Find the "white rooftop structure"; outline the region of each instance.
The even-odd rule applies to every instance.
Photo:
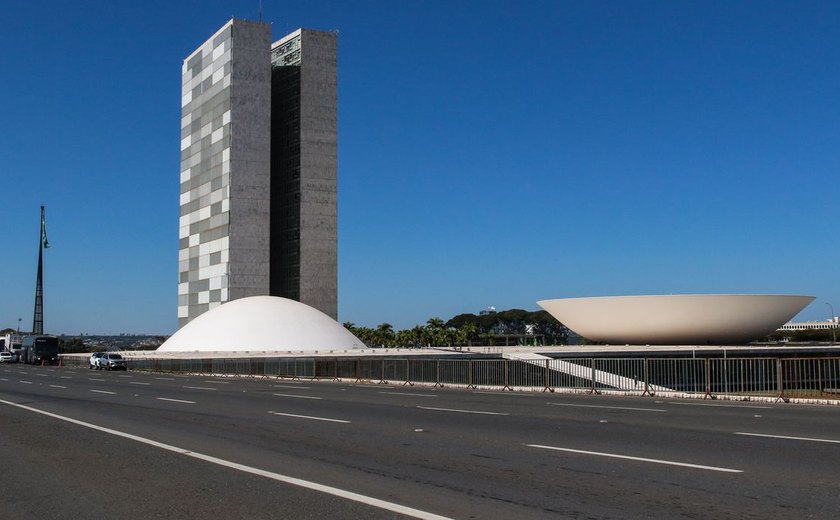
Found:
[[[213,352],[347,350],[366,348],[362,342],[340,324],[324,313],[305,304],[285,298],[269,296],[253,296],[230,301],[212,309],[189,322],[159,347],[158,352],[185,352],[190,351]]]
[[[792,331],[815,330],[826,330],[840,327],[840,317],[833,317],[829,320],[801,322],[789,322],[785,324],[778,329],[780,331]]]
[[[810,296],[774,295],[653,295],[649,296],[631,296],[576,298],[545,300],[536,302],[567,327],[587,339],[608,344],[655,345],[721,345],[744,344],[766,336],[797,314],[815,298]]]

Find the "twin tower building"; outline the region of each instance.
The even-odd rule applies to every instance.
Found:
[[[232,19],[183,61],[182,81],[178,314],[179,328],[211,308],[241,297],[260,295],[282,296],[313,306],[336,320],[337,316],[337,33],[300,29],[273,43],[270,24]]]

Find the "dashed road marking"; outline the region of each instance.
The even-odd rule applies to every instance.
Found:
[[[171,402],[176,402],[190,404],[196,404],[196,402],[194,401],[176,399],[160,397],[158,397],[157,400],[159,400]]]
[[[667,412],[667,410],[663,409],[642,408],[614,406],[594,405],[573,404],[567,403],[560,403],[548,402],[547,404],[552,406],[575,407],[584,408],[607,409],[625,410],[632,411],[662,412]]]
[[[592,451],[541,445],[525,444],[528,447],[588,455],[637,461],[676,466],[722,472],[735,473],[742,473],[743,470],[694,464],[688,463],[655,459]]]
[[[694,406],[717,407],[737,408],[754,409],[771,409],[774,407],[768,406],[749,405],[727,404],[698,403],[682,402],[669,402],[668,404],[687,406]]]
[[[835,443],[840,444],[840,440],[830,439],[814,438],[791,436],[776,435],[746,432],[734,432],[736,435],[762,437],[789,440],[808,441],[812,442]]]
[[[477,394],[494,395],[514,396],[529,397],[534,397],[537,395],[535,394],[524,392],[498,392],[480,391],[476,391],[471,393]]]
[[[510,414],[505,413],[485,411],[467,410],[457,409],[439,408],[431,407],[417,406],[417,408],[428,410],[452,412],[472,414],[494,415],[497,416],[507,416]]]
[[[270,414],[281,416],[314,420],[347,424],[351,423],[351,421],[320,417],[285,413],[271,411]]]
[[[322,397],[308,396],[297,395],[291,394],[275,393],[271,395],[282,397],[286,397],[303,399],[318,400],[322,400]]]
[[[439,397],[435,394],[425,394],[405,392],[379,392],[380,394],[391,395],[411,396],[416,397]]]

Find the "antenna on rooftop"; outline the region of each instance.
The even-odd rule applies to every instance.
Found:
[[[261,22],[263,21],[262,12],[262,0],[260,0],[259,3],[259,22]]]

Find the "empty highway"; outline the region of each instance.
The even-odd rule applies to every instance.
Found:
[[[407,386],[173,375],[0,364],[0,457],[3,477],[2,518],[49,518],[359,518],[837,518],[840,507],[840,407],[538,393],[487,392]]]

